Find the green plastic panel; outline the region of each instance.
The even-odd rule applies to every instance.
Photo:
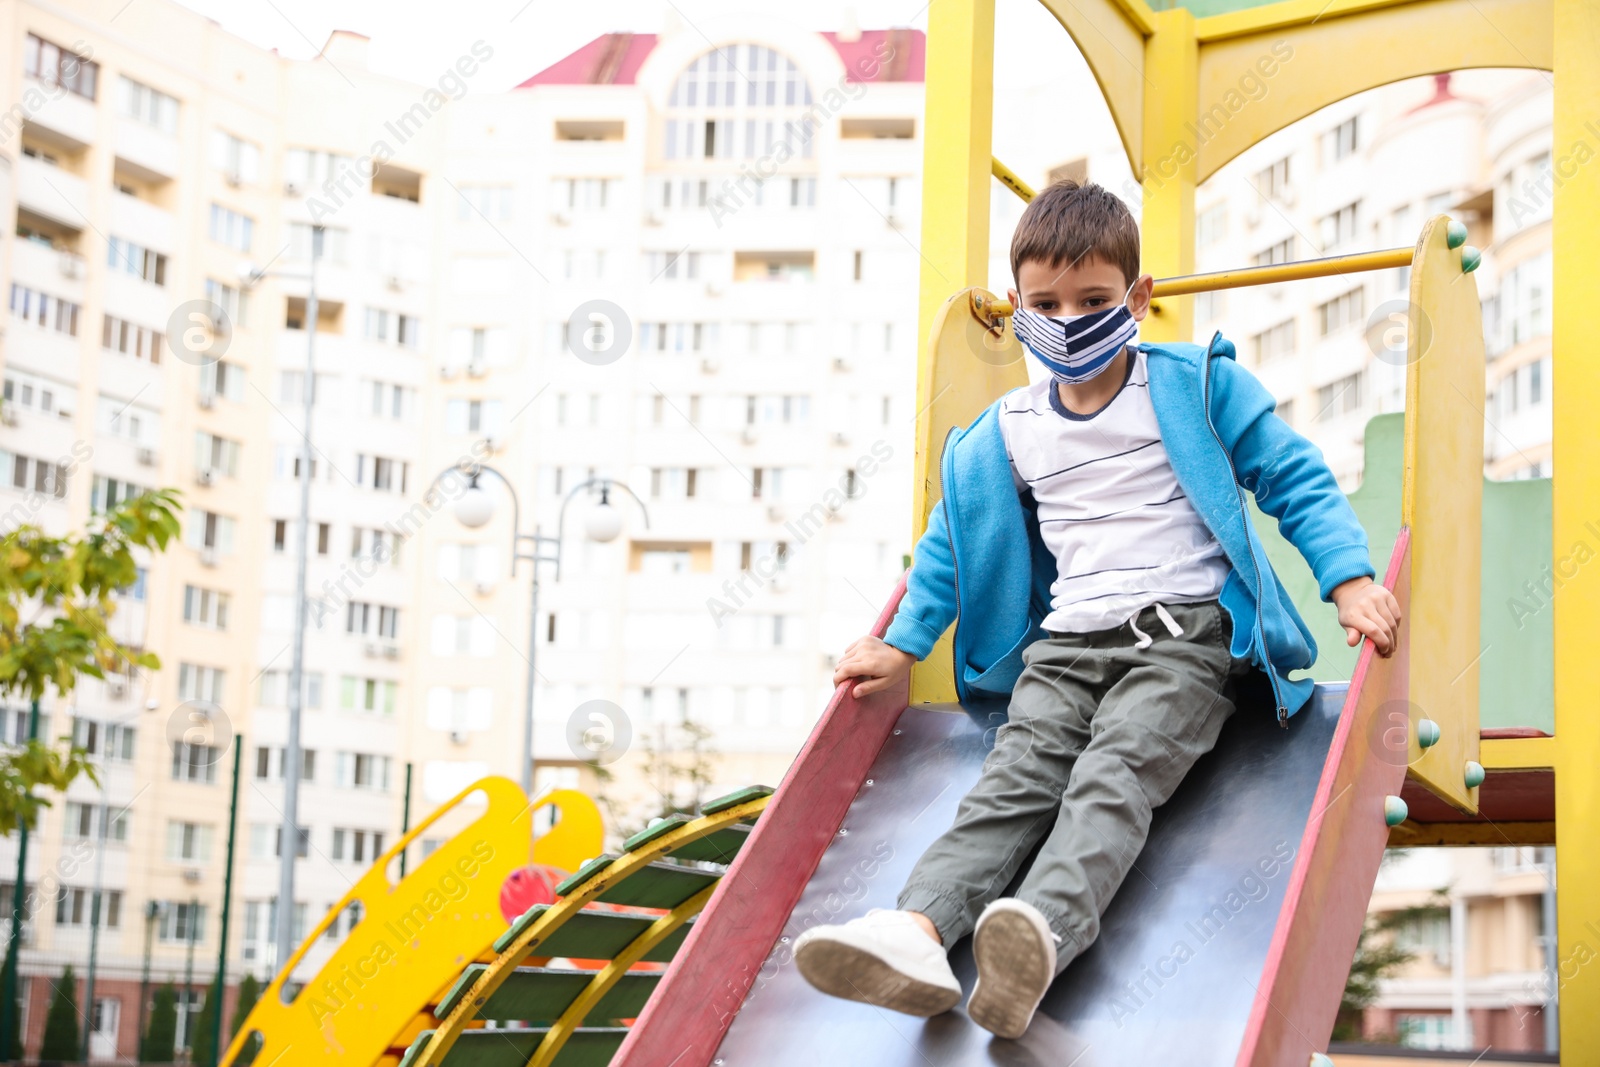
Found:
[[[510,1030],[471,1030],[463,1032],[442,1060],[441,1067],[524,1067],[545,1036],[544,1028]],[[555,1067],[606,1067],[627,1034],[626,1028],[582,1028],[574,1031],[554,1061]],[[412,1067],[433,1031],[424,1031],[410,1047],[399,1067]]]
[[[1553,626],[1549,590],[1553,589],[1551,487],[1548,478],[1509,482],[1485,481],[1484,496],[1481,625],[1480,727],[1530,727],[1553,733]],[[1403,414],[1389,414],[1373,418],[1366,427],[1364,479],[1348,499],[1367,531],[1374,569],[1380,576],[1386,568],[1399,527],[1403,465]],[[1320,653],[1311,675],[1320,681],[1349,680],[1358,652],[1348,646],[1334,609],[1320,600],[1316,583],[1306,562],[1277,532],[1276,521],[1251,507],[1270,560],[1312,632]],[[1573,546],[1572,557],[1593,555],[1590,546]],[[1596,546],[1600,548],[1600,527],[1597,523]]]
[[[554,1022],[580,995],[598,972],[555,968],[524,967],[515,970],[477,1012],[479,1017],[501,1021],[515,1020],[549,1024]],[[596,1024],[610,1023],[637,1017],[663,972],[630,972],[623,975],[586,1018],[585,1022]]]
[[[722,811],[748,801],[771,795],[775,791],[770,787],[759,785],[753,785],[715,799],[706,803],[701,806],[701,813],[709,815]]]
[[[715,831],[671,851],[667,854],[677,860],[720,863],[725,865],[730,863],[748,839],[753,828],[743,823],[736,823]]]
[[[1267,6],[1279,0],[1152,0],[1149,6],[1154,10],[1169,10],[1180,7],[1186,8],[1198,18]]]
[[[554,890],[558,896],[564,896],[572,892],[597,874],[611,865],[618,857],[614,854],[604,854],[586,862],[575,872],[559,883]]]
[[[675,813],[661,819],[630,837],[624,843],[623,848],[625,852],[631,852],[693,820],[693,816],[682,813]]]
[[[607,888],[598,898],[600,902],[668,910],[676,907],[719,879],[721,873],[663,863],[652,863],[641,868],[631,875]]]
[[[570,918],[543,941],[533,946],[530,955],[541,957],[564,957],[582,959],[613,959],[653,923],[655,916],[631,915],[611,912],[583,910]],[[649,962],[670,962],[692,924],[691,920],[666,937],[642,959]],[[495,952],[504,952],[516,935],[546,909],[547,905],[540,905],[521,918],[495,942]]]
[[[549,906],[545,904],[539,904],[531,907],[514,921],[492,944],[493,951],[497,954],[504,952],[519,935],[529,926],[538,920]]]

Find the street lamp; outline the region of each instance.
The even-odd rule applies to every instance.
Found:
[[[484,474],[493,475],[506,489],[512,501],[512,546],[510,575],[515,578],[518,563],[526,560],[531,566],[529,633],[527,659],[529,665],[524,703],[524,731],[521,782],[525,794],[532,796],[535,668],[538,625],[539,563],[548,562],[555,564],[555,580],[559,580],[565,517],[568,505],[580,492],[597,486],[601,497],[586,519],[585,531],[590,540],[604,543],[614,540],[621,531],[622,515],[608,500],[613,489],[622,491],[638,503],[647,530],[649,526],[648,508],[626,484],[606,478],[591,478],[572,488],[564,497],[558,516],[557,535],[543,535],[536,524],[532,533],[520,532],[520,503],[511,481],[496,469],[477,463],[465,469],[469,485],[457,499],[453,510],[460,524],[476,530],[493,519],[494,497],[478,483]],[[450,467],[436,476],[424,497],[448,474],[463,468]]]
[[[304,324],[307,336],[306,367],[302,386],[303,440],[298,475],[300,494],[296,530],[296,569],[292,646],[287,699],[287,733],[282,772],[284,785],[283,822],[280,841],[279,918],[275,935],[277,963],[285,966],[293,953],[293,924],[284,917],[293,915],[295,863],[298,853],[298,796],[302,759],[300,738],[307,611],[307,582],[310,494],[313,453],[311,436],[314,395],[314,358],[318,308],[316,285],[317,266],[322,252],[324,226],[311,224],[310,270],[304,275],[271,271],[242,263],[240,270],[242,286],[248,290],[269,276],[305,279],[308,283]]]

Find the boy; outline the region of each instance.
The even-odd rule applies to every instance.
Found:
[[[1042,191],[1025,210],[1011,245],[1013,331],[1052,377],[1008,393],[948,442],[941,467],[943,495],[918,543],[904,598],[884,639],[858,638],[839,661],[834,682],[856,679],[856,697],[899,685],[953,620],[957,689],[963,701],[1010,693],[1009,720],[952,826],[918,861],[893,911],[878,909],[842,925],[811,928],[794,950],[802,974],[823,992],[925,1017],[954,1008],[962,992],[945,956],[949,945],[971,932],[978,980],[966,1009],[971,1020],[1000,1037],[1021,1037],[1055,975],[1095,939],[1104,910],[1144,845],[1153,810],[1167,800],[1233,711],[1231,676],[1255,668],[1266,674],[1281,723],[1309,699],[1311,681],[1286,677],[1315,660],[1315,644],[1266,560],[1245,508],[1245,488],[1305,557],[1353,646],[1365,635],[1383,656],[1392,654],[1401,615],[1397,601],[1373,576],[1365,534],[1318,451],[1273,413],[1274,402],[1219,335],[1208,345],[1136,345],[1137,324],[1149,311],[1154,279],[1139,272],[1139,229],[1123,203],[1098,185],[1061,181]],[[1037,845],[1035,861],[1012,899],[999,896]]]

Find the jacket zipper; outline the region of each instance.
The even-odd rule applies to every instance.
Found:
[[[1246,546],[1250,554],[1254,571],[1256,602],[1255,636],[1260,643],[1262,657],[1276,706],[1278,724],[1283,728],[1287,727],[1288,710],[1279,690],[1278,681],[1270,661],[1270,654],[1264,635],[1262,624],[1263,585],[1261,578],[1261,566],[1251,539],[1247,503],[1238,480],[1237,470],[1231,455],[1212,422],[1209,403],[1209,385],[1212,354],[1209,344],[1204,357],[1202,376],[1202,399],[1207,426],[1227,461],[1239,504],[1241,520],[1245,525]]]

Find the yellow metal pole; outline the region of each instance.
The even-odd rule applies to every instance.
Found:
[[[1600,511],[1600,466],[1592,462],[1595,410],[1600,404],[1600,363],[1590,353],[1593,309],[1600,306],[1600,271],[1595,262],[1600,244],[1600,169],[1574,164],[1574,150],[1591,148],[1590,116],[1600,90],[1600,7],[1591,0],[1555,0],[1553,156],[1557,159],[1553,205],[1553,378],[1560,384],[1553,394],[1553,541],[1556,560],[1584,559],[1597,548],[1594,531]],[[1555,779],[1557,832],[1571,846],[1560,850],[1557,865],[1557,924],[1561,1060],[1571,1064],[1600,1063],[1600,967],[1592,965],[1600,946],[1600,854],[1592,844],[1600,823],[1600,777],[1593,770],[1600,757],[1600,718],[1594,705],[1600,689],[1600,657],[1594,653],[1600,628],[1600,576],[1579,565],[1554,600],[1554,734],[1558,743]]]
[[[985,284],[988,264],[993,86],[994,0],[939,0],[928,9],[927,69],[931,72],[925,86],[924,156],[918,334],[918,379],[914,469],[912,540],[920,536],[939,497],[938,460],[951,414],[935,386],[931,333],[935,319],[946,300],[965,287]],[[913,671],[911,689],[913,701],[953,699],[953,671],[948,634]]]
[[[1188,275],[1194,270],[1194,197],[1197,180],[1197,147],[1193,132],[1197,110],[1199,59],[1194,16],[1183,7],[1153,13],[1154,31],[1145,42],[1145,84],[1143,112],[1141,254],[1143,271],[1160,276]],[[1193,332],[1191,300],[1170,298],[1153,302],[1151,315],[1141,324],[1141,340],[1150,342],[1189,341]]]
[[[1008,167],[996,158],[991,158],[992,175],[1025,202],[1030,202],[1036,194],[1034,189],[1020,178]]]
[[[927,70],[931,72],[925,88],[924,155],[918,333],[918,404],[912,537],[920,536],[937,496],[937,464],[944,431],[932,418],[930,331],[935,315],[946,299],[962,288],[985,284],[988,260],[993,86],[994,0],[940,0],[928,9]]]
[[[1408,266],[1412,264],[1414,249],[1408,247],[1299,261],[1269,266],[1247,268],[1156,279],[1154,289],[1155,297],[1170,297],[1201,292]]]

